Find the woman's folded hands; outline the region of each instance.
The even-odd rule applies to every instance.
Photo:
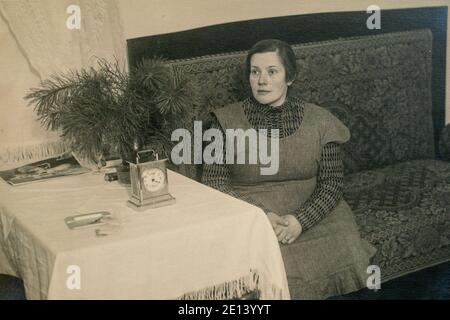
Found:
[[[290,244],[296,240],[301,233],[302,229],[301,225],[296,217],[292,215],[288,215],[280,216],[277,214],[270,211],[267,215],[277,237],[278,241],[284,244]]]

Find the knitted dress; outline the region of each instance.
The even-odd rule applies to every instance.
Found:
[[[276,174],[262,176],[260,168],[268,166],[260,163],[254,164],[237,164],[236,153],[233,164],[215,165],[205,168],[203,181],[214,187],[212,172],[222,169],[225,177],[215,176],[228,184],[224,190],[262,208],[267,212],[271,211],[280,215],[291,214],[295,215],[303,226],[303,232],[292,244],[280,246],[288,279],[291,297],[295,299],[318,299],[355,291],[365,287],[368,274],[365,272],[376,249],[360,237],[351,209],[340,194],[328,197],[330,203],[320,204],[320,195],[335,192],[319,186],[318,179],[325,150],[331,146],[336,146],[349,140],[350,134],[346,126],[328,111],[316,105],[304,102],[296,98],[289,98],[281,107],[272,107],[258,104],[254,99],[250,98],[214,111],[216,117],[221,129],[261,129],[260,124],[266,125],[268,130],[278,126],[280,130],[279,143],[279,168]],[[267,119],[273,112],[290,113],[290,117],[280,120],[276,123]],[[249,145],[246,144],[245,159],[249,159]],[[266,121],[254,121],[265,117]]]

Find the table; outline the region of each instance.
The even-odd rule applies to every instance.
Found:
[[[285,270],[278,243],[269,221],[262,210],[169,170],[169,191],[176,199],[176,204],[169,206],[138,212],[126,206],[130,190],[117,182],[105,182],[102,174],[85,173],[81,175],[58,178],[26,185],[12,187],[0,179],[0,272],[23,278],[27,299],[223,299],[239,297],[245,289],[259,289],[261,299],[290,299]],[[99,227],[108,236],[96,236],[94,228],[68,230],[63,218],[72,215],[100,210],[110,211],[114,217],[109,224]]]

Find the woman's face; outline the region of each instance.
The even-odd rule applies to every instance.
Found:
[[[250,79],[249,79],[254,98],[261,104],[268,104],[272,106],[279,106],[284,103],[286,96],[288,87],[292,82],[286,83],[286,71],[280,58],[276,52],[266,52],[264,53],[257,53],[252,56],[250,62]]]

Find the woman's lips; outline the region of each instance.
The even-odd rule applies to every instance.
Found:
[[[259,90],[256,92],[260,95],[265,95],[270,93],[270,91],[264,90]]]

